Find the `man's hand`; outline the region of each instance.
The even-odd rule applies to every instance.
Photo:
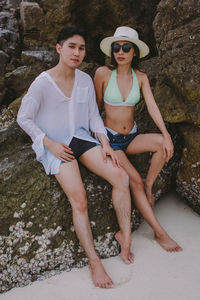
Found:
[[[44,145],[48,148],[53,155],[59,159],[64,162],[66,162],[66,160],[71,161],[75,158],[73,155],[73,153],[70,147],[64,144],[65,143],[55,142],[53,141],[46,136],[45,136],[43,141]]]

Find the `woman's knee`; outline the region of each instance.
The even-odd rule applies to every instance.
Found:
[[[135,190],[139,191],[143,191],[144,189],[144,183],[141,177],[137,177],[133,178],[131,176],[130,181],[130,186]]]
[[[129,176],[123,168],[122,167],[120,168],[116,168],[116,171],[113,177],[113,185],[116,186],[121,186],[128,187],[129,185]]]
[[[163,143],[164,139],[162,134],[157,134],[156,139],[156,151],[163,151]]]

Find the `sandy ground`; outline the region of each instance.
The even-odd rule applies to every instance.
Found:
[[[153,238],[153,233],[150,227],[144,222],[137,231],[133,233],[132,249],[135,254],[135,261],[133,265],[125,265],[119,257],[103,260],[103,264],[115,283],[115,288],[108,290],[104,290],[93,286],[90,276],[89,268],[85,267],[81,269],[74,269],[70,272],[64,272],[61,274],[42,281],[35,282],[31,285],[23,288],[16,288],[0,296],[0,300],[106,300],[190,300],[200,300],[200,217],[181,201],[172,196],[168,196],[157,203],[155,209],[156,215],[162,224],[171,236],[180,243],[183,248],[183,252],[179,253],[167,253],[161,248]]]

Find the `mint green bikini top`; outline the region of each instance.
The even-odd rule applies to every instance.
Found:
[[[105,102],[110,105],[117,106],[134,106],[139,102],[140,98],[140,90],[138,80],[136,75],[133,69],[132,68],[132,73],[133,81],[132,88],[128,96],[125,101],[123,101],[117,82],[117,71],[118,70],[114,69],[111,74],[109,81],[104,94],[104,102]]]

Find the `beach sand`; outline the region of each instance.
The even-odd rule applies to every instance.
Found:
[[[85,267],[81,269],[74,269],[70,272],[65,272],[42,281],[34,282],[32,285],[21,288],[15,288],[8,292],[0,295],[0,300],[106,300],[200,300],[200,216],[195,213],[185,204],[174,196],[168,196],[163,198],[156,204],[155,211],[156,215],[163,226],[168,232],[183,248],[183,252],[175,253],[168,253],[162,249],[154,239],[152,229],[144,222],[137,231],[133,233],[132,246],[132,250],[135,255],[135,262],[131,265],[125,265],[120,258],[120,256],[104,260],[103,263],[107,271],[115,283],[115,288],[107,290],[96,288],[92,283],[90,276],[89,268]]]

